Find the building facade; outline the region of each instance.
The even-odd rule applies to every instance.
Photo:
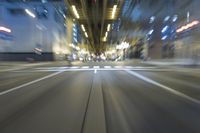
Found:
[[[67,54],[67,42],[66,38],[67,34],[67,27],[65,23],[66,18],[63,3],[62,1],[52,2],[48,2],[44,0],[40,1],[33,0],[28,2],[15,1],[9,0],[10,1],[1,2],[0,5],[0,60],[56,60],[65,59],[65,55]]]

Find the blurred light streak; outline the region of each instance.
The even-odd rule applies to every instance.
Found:
[[[120,50],[121,49],[126,49],[130,47],[130,44],[126,42],[122,42],[121,44],[116,46],[116,49]]]
[[[167,38],[167,34],[166,36],[164,36],[163,35],[162,40],[165,40]]]
[[[75,15],[78,20],[80,17],[75,6],[73,5],[72,4],[72,8]]]
[[[153,23],[155,20],[155,16],[151,16],[150,21],[149,23]]]
[[[86,31],[85,34],[86,38],[88,38],[88,35]]]
[[[108,24],[107,29],[107,31],[110,31],[111,25],[112,24]]]
[[[162,29],[162,33],[166,32],[169,27],[170,26],[166,26]]]
[[[114,19],[117,7],[117,5],[114,5],[113,8],[112,15],[112,19]]]
[[[86,31],[84,25],[82,23],[81,27],[84,32]]]
[[[195,20],[197,21],[194,21],[188,24],[183,26],[176,30],[177,33],[179,33],[183,31],[193,27],[194,26],[198,25],[199,23],[199,21]]]
[[[106,32],[105,35],[106,38],[108,36],[108,32]]]
[[[170,18],[170,16],[166,16],[164,19],[165,22],[169,20]]]
[[[0,31],[7,32],[7,33],[11,33],[11,29],[4,27],[0,27]]]
[[[178,15],[174,15],[172,21],[175,22],[177,21],[178,17]]]
[[[190,12],[188,10],[187,15],[187,21],[189,24],[190,18]]]
[[[155,31],[153,29],[149,31],[148,34],[150,35]]]
[[[103,37],[103,41],[106,42],[107,41],[107,37]]]
[[[25,12],[30,16],[34,18],[36,17],[35,14],[30,11],[31,10],[25,9]]]

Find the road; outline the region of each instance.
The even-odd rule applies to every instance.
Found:
[[[77,63],[72,66],[68,66],[67,63],[53,63],[29,66],[18,69],[1,69],[0,74],[0,133],[200,133],[200,73],[199,68],[167,67],[152,66],[136,63],[132,63],[126,64],[122,62],[120,63],[100,62],[102,63]]]

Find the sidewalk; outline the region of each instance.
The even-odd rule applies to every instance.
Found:
[[[153,60],[143,61],[140,63],[151,65],[166,66],[200,66],[200,61],[196,61],[191,59],[156,59],[158,60]]]
[[[0,62],[0,72],[13,71],[23,69],[25,68],[37,66],[50,64],[52,62],[37,62],[33,63],[25,62]]]

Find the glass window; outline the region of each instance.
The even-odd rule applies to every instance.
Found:
[[[37,7],[36,8],[36,12],[38,19],[48,19],[48,9],[44,6],[39,6]]]
[[[24,9],[22,8],[8,8],[9,13],[14,16],[25,16],[26,14]]]

